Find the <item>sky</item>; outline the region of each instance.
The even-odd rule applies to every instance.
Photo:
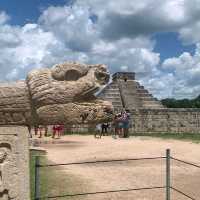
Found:
[[[67,61],[75,61],[94,64],[102,63],[107,65],[111,73],[119,71],[130,71],[136,72],[136,78],[143,85],[158,99],[167,98],[194,98],[200,94],[200,0],[108,0],[21,0],[1,0],[0,6],[0,81],[15,81],[21,79],[25,79],[27,73],[32,69],[44,67],[50,67],[55,64]]]

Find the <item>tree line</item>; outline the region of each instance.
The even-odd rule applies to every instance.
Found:
[[[163,99],[161,101],[163,105],[169,108],[200,108],[200,95],[195,98],[193,99],[183,99],[177,100],[173,98],[169,98]]]

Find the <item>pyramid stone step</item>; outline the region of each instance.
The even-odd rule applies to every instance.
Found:
[[[154,106],[160,106],[160,104],[156,102],[150,101],[148,102],[143,102],[143,106],[151,106],[149,107]]]
[[[113,106],[114,105],[121,106],[122,105],[121,102],[116,102],[112,101]]]
[[[117,88],[111,88],[108,90],[113,91],[119,91],[119,89]]]
[[[121,108],[124,107],[120,104],[118,104],[112,103],[113,107],[115,108],[116,107]]]
[[[113,75],[113,81],[106,86],[102,91],[99,97],[111,102],[112,102],[114,109],[114,110],[118,110],[122,109],[123,106],[128,109],[149,108],[162,108],[163,106],[157,99],[153,97],[154,96],[147,91],[138,81],[135,81],[135,78],[134,73],[123,72],[119,72]],[[125,82],[125,78],[126,76],[126,80]]]
[[[107,89],[118,89],[118,86],[111,86]]]
[[[118,90],[119,91],[115,90],[117,91],[111,90],[107,91],[105,94],[113,95],[111,94],[116,95],[120,95],[120,91]]]
[[[123,84],[124,83],[120,83],[124,85],[122,85],[122,89],[123,88],[133,87],[136,88],[136,86],[134,82],[128,84],[126,83]]]
[[[138,93],[139,97],[143,98],[141,97],[148,97],[146,96],[150,97],[153,97],[153,95],[149,93]]]
[[[121,99],[120,95],[118,94],[107,94],[103,96],[106,98],[120,98]]]
[[[119,99],[113,99],[109,101],[112,101],[114,103],[120,103],[121,105],[121,100]],[[107,98],[107,100],[108,100],[108,99]]]
[[[148,90],[144,89],[137,89],[137,92],[140,93],[149,93]]]
[[[149,109],[160,109],[164,108],[159,105],[150,105],[148,106],[144,106],[144,108]]]
[[[105,100],[109,101],[113,104],[118,105],[122,105],[121,101],[112,100],[114,101],[106,99]]]
[[[108,97],[104,98],[109,101],[117,101],[121,102],[121,99],[119,98],[106,98]]]
[[[126,91],[122,93],[125,95],[136,96],[138,96],[138,93],[134,91]]]
[[[142,101],[157,101],[157,99],[151,96],[144,96],[140,98]]]
[[[115,94],[105,94],[105,96],[104,97],[108,99],[110,98],[114,98],[121,99],[120,96],[121,95]]]

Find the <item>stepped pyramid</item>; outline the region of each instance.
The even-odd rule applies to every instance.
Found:
[[[116,112],[120,111],[124,108],[129,110],[136,109],[141,109],[154,108],[156,109],[163,108],[163,106],[160,101],[153,97],[148,91],[135,80],[135,73],[133,72],[118,72],[112,75],[112,82],[107,85],[97,96],[101,99],[110,101],[113,105]]]

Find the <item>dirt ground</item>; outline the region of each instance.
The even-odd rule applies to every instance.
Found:
[[[100,160],[153,157],[165,156],[165,152],[167,148],[171,148],[171,156],[191,162],[200,165],[200,144],[184,141],[170,140],[147,137],[131,137],[127,139],[122,138],[114,139],[110,136],[106,136],[101,139],[96,139],[92,136],[68,135],[70,136],[64,136],[60,141],[55,144],[51,143],[40,145],[47,150],[47,155],[49,160],[54,163],[61,163],[80,162]],[[72,193],[91,192],[123,189],[161,186],[165,186],[165,159],[159,159],[157,160],[127,161],[123,162],[91,164],[67,166],[62,166],[62,171],[75,177],[79,180],[76,186],[73,186]],[[189,195],[195,199],[200,199],[200,192],[199,188],[200,182],[200,169],[175,161],[171,161],[171,185]],[[153,190],[145,190],[126,192],[102,194],[75,197],[69,199],[97,200],[130,200],[165,200],[165,189],[155,189]],[[187,200],[188,198],[174,191],[171,191],[171,200]],[[68,199],[70,198],[59,198],[62,199]],[[66,187],[61,184],[61,187]]]

